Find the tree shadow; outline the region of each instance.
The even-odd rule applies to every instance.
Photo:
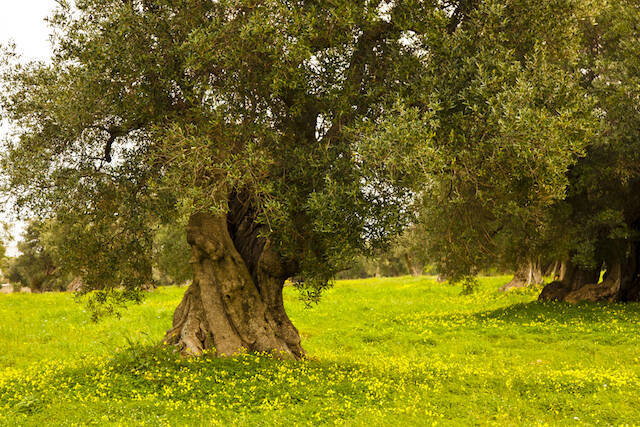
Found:
[[[496,309],[474,313],[471,318],[480,321],[489,321],[493,320],[513,324],[528,324],[541,321],[568,324],[583,324],[607,322],[615,319],[627,321],[640,321],[640,303],[582,303],[575,305],[559,302],[547,302],[543,303],[535,301],[526,303],[520,303]]]
[[[86,402],[108,405],[112,402],[138,402],[152,410],[156,402],[171,408],[201,407],[205,410],[257,412],[286,405],[287,410],[296,411],[295,407],[309,405],[320,407],[331,401],[343,417],[349,418],[349,405],[356,404],[362,407],[382,407],[392,401],[399,377],[393,370],[379,371],[365,364],[316,360],[286,361],[265,355],[249,354],[220,358],[207,355],[195,358],[182,358],[170,349],[157,346],[133,344],[107,358],[89,358],[69,361],[62,366],[54,367],[55,363],[35,366],[30,375],[16,376],[14,380],[0,384],[0,405],[5,405],[12,411],[30,416],[44,410],[49,410],[61,402]]]

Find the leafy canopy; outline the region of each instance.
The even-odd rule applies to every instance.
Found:
[[[2,79],[8,91],[3,100],[4,114],[16,124],[17,136],[9,142],[2,166],[7,188],[14,196],[18,207],[51,217],[68,226],[66,262],[93,288],[124,285],[133,290],[149,279],[154,227],[179,222],[195,211],[224,211],[230,197],[238,197],[256,211],[256,219],[286,258],[297,264],[300,275],[314,290],[320,288],[357,253],[373,251],[402,229],[411,219],[410,205],[420,184],[429,147],[422,128],[431,125],[431,113],[410,106],[423,95],[412,90],[425,66],[425,43],[445,32],[450,19],[445,6],[429,2],[310,1],[108,0],[77,0],[74,6],[64,1],[51,19],[56,53],[51,63],[18,64],[9,51]],[[400,129],[379,120],[390,114],[409,119]]]
[[[609,171],[619,173],[622,160],[635,158],[617,142],[633,136],[633,119],[615,106],[630,105],[635,85],[627,78],[635,69],[636,47],[633,23],[638,11],[630,3],[580,0],[438,1],[339,1],[78,0],[74,7],[63,2],[52,19],[56,55],[51,64],[7,65],[2,77],[8,92],[3,100],[5,113],[19,128],[2,161],[5,180],[20,207],[45,213],[68,225],[69,261],[95,287],[126,283],[132,290],[149,279],[154,227],[181,222],[195,211],[223,212],[233,197],[250,206],[256,221],[285,257],[294,262],[312,297],[358,253],[372,253],[413,222],[426,233],[429,252],[452,279],[468,276],[493,260],[524,258],[542,253],[565,254],[579,246],[578,240],[558,241],[572,209],[571,194],[589,182],[582,170],[598,170],[602,162],[592,155],[602,141],[615,152]],[[596,56],[588,49],[589,33],[598,40]]]

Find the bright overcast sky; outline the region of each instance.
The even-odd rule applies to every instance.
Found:
[[[47,25],[44,20],[53,10],[56,6],[56,0],[0,0],[0,43],[5,43],[11,39],[15,41],[18,52],[22,54],[29,59],[45,59],[50,56],[50,45],[48,39],[49,31]]]
[[[26,60],[46,60],[51,54],[51,49],[49,41],[49,29],[44,19],[50,14],[57,5],[55,0],[0,0],[0,44],[6,44],[11,40],[16,43],[17,52]],[[0,122],[0,138],[4,138],[7,131],[7,125]],[[14,236],[20,233],[22,225],[17,223],[14,232]],[[15,255],[15,245],[8,249],[11,255]]]

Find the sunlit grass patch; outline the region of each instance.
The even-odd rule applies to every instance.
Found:
[[[64,294],[0,296],[0,425],[70,425],[75,424],[120,425],[225,425],[344,424],[351,425],[512,424],[640,424],[640,358],[638,354],[640,305],[574,305],[537,303],[535,291],[500,294],[495,290],[509,278],[486,278],[475,295],[463,296],[459,287],[439,284],[428,278],[371,279],[339,282],[317,307],[306,309],[292,289],[285,289],[287,310],[300,330],[310,359],[300,362],[284,362],[262,355],[245,355],[221,360],[207,356],[189,360],[156,345],[169,325],[172,312],[185,288],[165,288],[152,292],[144,304],[127,311],[122,319],[108,319],[96,325]]]

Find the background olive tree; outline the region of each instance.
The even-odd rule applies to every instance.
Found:
[[[418,113],[406,105],[413,93],[412,82],[424,67],[421,44],[410,42],[411,34],[433,35],[434,41],[452,19],[440,5],[410,1],[385,4],[345,1],[326,3],[289,1],[146,1],[78,0],[74,6],[63,2],[52,20],[56,52],[51,64],[18,65],[9,58],[2,78],[8,91],[3,100],[4,114],[13,121],[17,132],[2,159],[6,185],[20,208],[54,219],[68,229],[60,246],[68,269],[82,275],[85,286],[102,290],[94,295],[98,302],[139,298],[137,290],[151,279],[154,226],[186,219],[194,279],[174,317],[174,327],[165,339],[192,354],[213,346],[223,355],[244,349],[266,351],[301,357],[300,337],[284,311],[281,292],[285,278],[294,278],[307,299],[315,300],[337,271],[343,270],[356,255],[380,249],[412,219],[410,206],[424,171],[420,166],[430,149],[422,134],[404,126],[393,140],[373,138],[368,133],[386,115],[405,111],[416,121],[430,123],[430,113]]]

